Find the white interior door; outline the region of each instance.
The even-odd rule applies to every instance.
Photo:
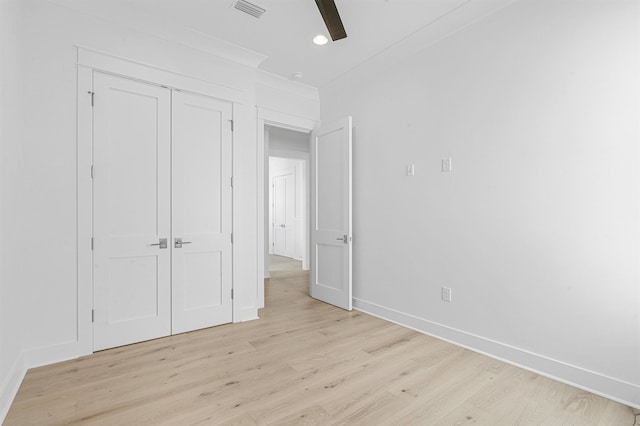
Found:
[[[93,109],[94,131],[94,161],[93,165],[94,217],[94,351],[168,335],[171,331],[171,315],[170,248],[159,244],[170,237],[170,132],[171,114],[170,91],[160,87],[94,72],[94,89],[96,102]]]
[[[289,173],[273,177],[273,224],[274,254],[289,257],[295,257],[295,210],[296,206],[295,181],[295,177],[293,173]]]
[[[352,310],[352,243],[351,239],[352,223],[352,119],[349,117],[329,125],[324,125],[312,132],[311,139],[311,259],[310,292],[312,297],[347,310]]]
[[[173,234],[172,303],[173,307],[172,332],[177,333],[232,322],[232,280],[231,276],[232,260],[231,240],[232,220],[231,164],[232,146],[231,120],[232,108],[230,103],[199,95],[173,91],[173,155],[172,159],[173,179]]]
[[[272,178],[272,190],[273,220],[272,224],[273,230],[273,253],[277,255],[284,256],[286,239],[284,238],[285,228],[285,198],[286,194],[285,187],[286,185],[284,176],[276,176]]]

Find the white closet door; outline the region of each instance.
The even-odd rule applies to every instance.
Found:
[[[170,153],[171,93],[168,89],[95,72],[94,77],[95,105],[93,109],[94,137],[94,351],[169,335],[171,331],[171,315],[170,248],[159,245],[161,240],[170,238]]]
[[[232,322],[232,275],[232,246],[231,241],[232,217],[231,167],[232,139],[231,126],[232,108],[230,103],[203,96],[174,91],[173,95],[172,160],[173,179],[172,184],[173,198],[172,217],[173,238],[172,299],[172,333],[177,333]]]

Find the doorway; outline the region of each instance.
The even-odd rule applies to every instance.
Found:
[[[269,160],[265,162],[268,187],[265,193],[265,227],[268,231],[265,253],[265,276],[270,277],[271,271],[292,270],[309,270],[309,264],[309,166],[309,137],[308,133],[267,125],[265,129],[265,150]]]
[[[352,306],[352,151],[353,128],[351,116],[320,127],[318,122],[274,111],[258,108],[257,124],[258,132],[258,215],[265,216],[258,223],[258,270],[264,271],[263,277],[258,276],[257,289],[258,308],[265,307],[265,281],[269,276],[269,201],[267,196],[270,184],[268,158],[270,154],[276,157],[275,148],[270,149],[270,140],[274,132],[289,131],[307,136],[307,140],[293,147],[283,145],[283,150],[305,159],[307,164],[306,173],[310,189],[307,196],[307,211],[311,214],[305,215],[307,226],[305,249],[307,253],[303,260],[303,267],[309,269],[313,275],[310,280],[310,297],[350,310]],[[302,145],[309,151],[300,153]]]

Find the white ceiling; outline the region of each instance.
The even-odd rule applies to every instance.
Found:
[[[514,0],[335,0],[348,35],[348,38],[322,46],[315,46],[311,40],[317,34],[328,34],[314,0],[249,0],[267,9],[260,20],[234,9],[235,0],[50,0],[56,3],[118,23],[160,36],[188,44],[184,35],[200,38],[199,43],[221,44],[220,39],[262,54],[266,57],[259,65],[260,69],[288,78],[295,72],[303,73],[302,83],[317,87],[322,87],[346,72],[376,57],[387,55],[396,59],[390,52],[412,42],[414,52],[504,6]]]

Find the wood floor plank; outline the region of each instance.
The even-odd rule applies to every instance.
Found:
[[[247,426],[277,424],[398,425],[633,425],[634,417],[631,408],[357,311],[347,312],[308,297],[308,275],[295,264],[296,270],[286,270],[287,259],[279,259],[279,265],[265,285],[266,308],[260,311],[260,320],[211,328],[99,352],[87,357],[29,370],[5,421],[5,425],[230,425]]]

